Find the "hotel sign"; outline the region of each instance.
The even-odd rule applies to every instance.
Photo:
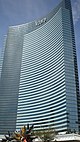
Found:
[[[35,20],[35,25],[38,26],[46,22],[47,18],[43,18],[43,19],[36,21]]]

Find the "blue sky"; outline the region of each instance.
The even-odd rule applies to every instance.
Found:
[[[0,0],[0,49],[1,49],[3,45],[4,35],[6,35],[8,30],[8,28],[9,26],[21,24],[33,21],[34,20],[35,20],[44,16],[54,8],[61,0]],[[74,21],[75,37],[76,41],[76,45],[78,61],[79,77],[79,81],[80,79],[80,0],[73,0],[71,1],[72,3],[73,17]]]

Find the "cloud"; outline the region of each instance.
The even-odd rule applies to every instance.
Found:
[[[73,16],[74,24],[76,24],[76,21],[77,23],[79,19],[80,21],[80,0],[76,0],[73,4],[72,8],[73,12]]]

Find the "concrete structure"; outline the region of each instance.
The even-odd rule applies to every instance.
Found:
[[[74,35],[72,16],[70,0],[63,0],[55,9],[46,16],[38,20],[33,21],[33,22],[21,25],[9,27],[9,30],[5,42],[5,48],[3,51],[1,66],[0,87],[0,133],[3,134],[9,131],[19,130],[22,126],[28,124],[26,123],[34,124],[34,129],[38,129],[52,127],[59,132],[65,132],[70,130],[79,132],[80,117],[79,116],[79,88],[78,75],[77,64],[76,51]]]
[[[79,134],[71,133],[73,134],[68,134],[56,135],[55,139],[52,141],[65,142],[80,142],[80,135]]]

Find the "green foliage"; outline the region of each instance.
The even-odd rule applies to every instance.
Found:
[[[44,142],[48,142],[54,139],[54,138],[56,134],[56,133],[53,128],[48,128],[46,129],[37,130],[35,131],[34,129],[34,134],[35,136],[40,137],[40,139]]]

